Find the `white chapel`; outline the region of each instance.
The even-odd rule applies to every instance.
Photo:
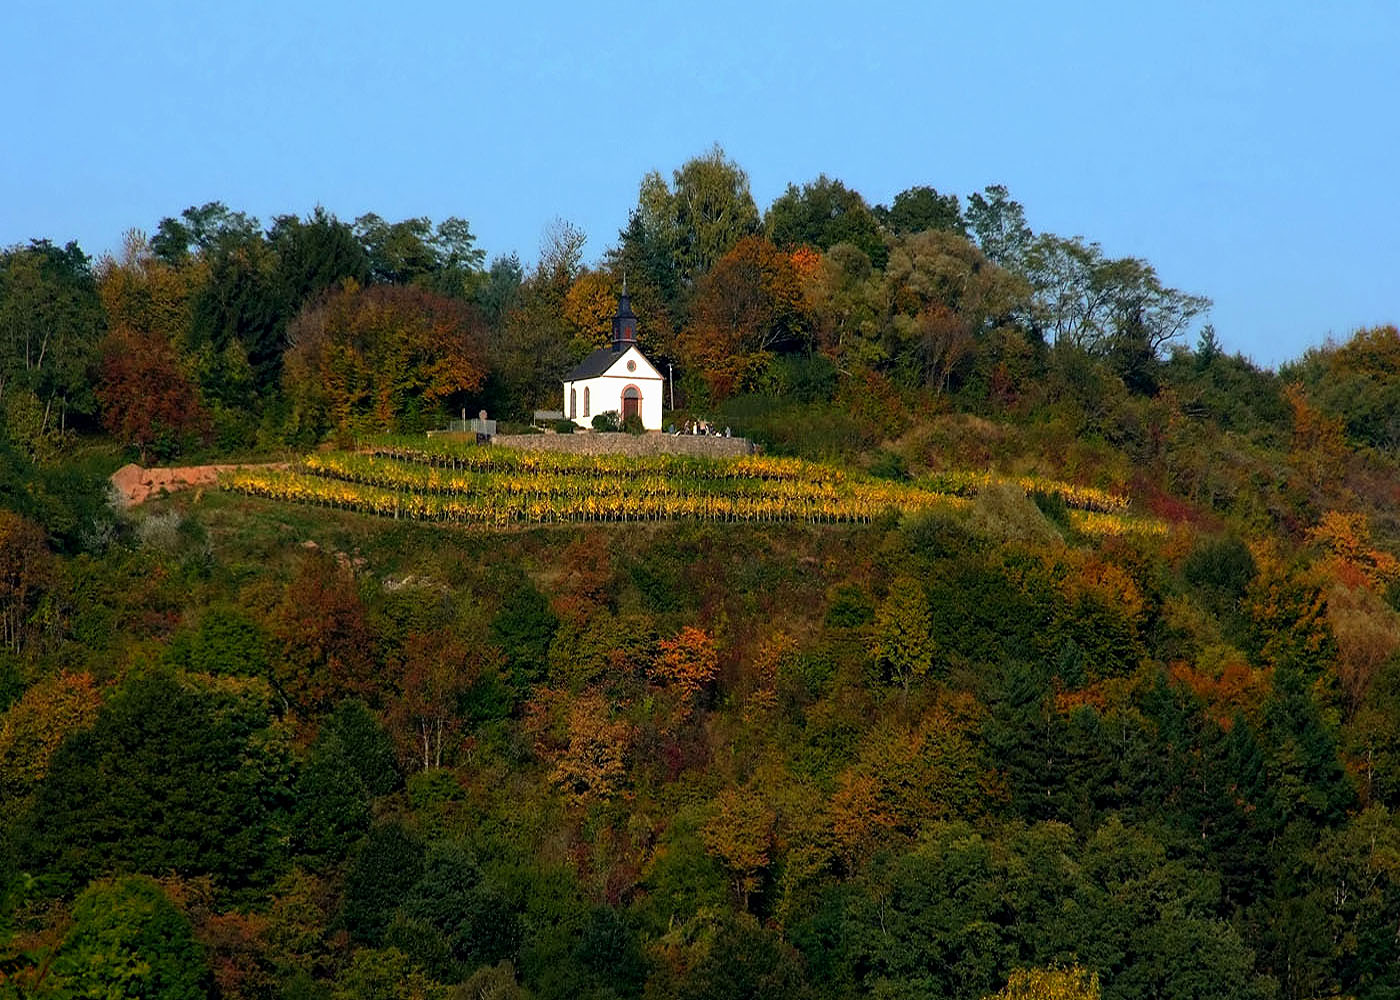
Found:
[[[663,415],[663,378],[641,352],[636,343],[637,318],[632,311],[625,281],[617,312],[612,322],[613,345],[595,350],[563,378],[563,406],[566,417],[581,427],[591,427],[593,416],[614,410],[623,421],[633,412],[640,416],[644,428],[649,431],[661,430]]]

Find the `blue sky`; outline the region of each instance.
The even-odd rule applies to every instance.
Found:
[[[7,101],[0,151],[0,246],[38,237],[77,241],[93,255],[118,246],[123,232],[214,199],[263,218],[323,205],[341,217],[465,216],[489,256],[516,251],[529,263],[550,220],[562,216],[587,230],[591,258],[615,241],[646,170],[670,171],[717,141],[747,170],[761,210],[790,183],[828,173],[881,203],[916,183],[964,195],[991,183],[1008,184],[1035,229],[1099,240],[1110,255],[1148,258],[1167,284],[1214,299],[1211,317],[1225,346],[1271,366],[1361,326],[1400,321],[1400,3],[1376,2],[970,3],[513,3],[42,3],[18,0],[0,32],[0,82]]]

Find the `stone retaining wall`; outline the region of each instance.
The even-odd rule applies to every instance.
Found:
[[[734,457],[751,454],[755,449],[746,438],[690,435],[669,435],[657,432],[636,435],[625,433],[581,432],[570,434],[544,434],[498,435],[492,439],[495,445],[514,448],[585,454],[615,454],[636,455],[674,454],[709,457]]]

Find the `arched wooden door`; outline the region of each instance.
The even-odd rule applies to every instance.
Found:
[[[637,386],[629,385],[624,390],[622,396],[622,417],[625,421],[631,415],[641,416],[641,394]]]

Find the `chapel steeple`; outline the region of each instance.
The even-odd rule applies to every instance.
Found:
[[[637,318],[631,309],[625,274],[623,288],[619,299],[618,310],[612,321],[613,341],[612,349],[616,353],[621,353],[636,345],[636,332]]]

